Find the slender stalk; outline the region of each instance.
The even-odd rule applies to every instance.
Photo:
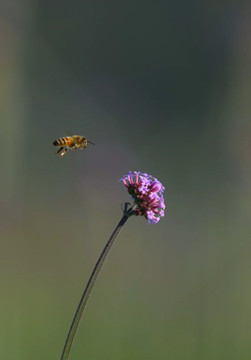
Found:
[[[124,209],[124,214],[115,229],[111,235],[102,252],[97,262],[89,279],[78,306],[76,311],[70,328],[67,336],[62,354],[60,360],[68,360],[72,344],[74,340],[77,329],[82,315],[89,297],[99,273],[105,260],[105,259],[109,252],[116,238],[122,229],[123,225],[124,225],[128,218],[132,213],[134,208],[133,207],[127,210],[128,204],[126,202]]]

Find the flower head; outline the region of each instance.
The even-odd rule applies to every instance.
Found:
[[[133,199],[136,206],[134,210],[135,215],[145,216],[147,223],[152,224],[157,223],[164,214],[165,205],[164,202],[163,193],[165,189],[163,185],[154,177],[145,173],[138,172],[134,171],[134,172],[129,171],[129,173],[120,179],[127,188],[129,193]]]

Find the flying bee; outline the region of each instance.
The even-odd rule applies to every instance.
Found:
[[[59,147],[58,151],[56,153],[57,155],[58,153],[61,158],[64,156],[68,149],[75,150],[84,150],[87,146],[88,142],[89,143],[93,145],[95,144],[87,139],[86,137],[77,135],[70,135],[72,136],[61,137],[55,140],[53,143],[54,146]]]

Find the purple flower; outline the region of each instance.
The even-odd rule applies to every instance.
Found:
[[[147,223],[152,224],[156,224],[164,214],[165,205],[164,202],[163,193],[165,189],[163,185],[154,177],[145,173],[138,172],[134,171],[134,172],[129,171],[129,173],[120,179],[127,188],[129,193],[133,199],[136,206],[134,210],[135,215],[145,216]]]

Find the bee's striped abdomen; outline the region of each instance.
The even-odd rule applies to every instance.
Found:
[[[72,140],[71,137],[63,137],[56,139],[53,143],[54,146],[70,146],[72,144]]]

